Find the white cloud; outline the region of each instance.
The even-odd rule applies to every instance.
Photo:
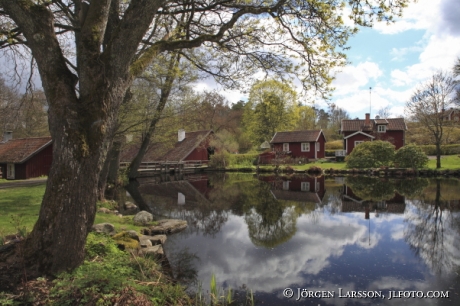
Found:
[[[440,16],[440,4],[442,0],[420,0],[416,2],[410,2],[408,6],[404,9],[402,18],[395,18],[396,22],[389,24],[383,22],[379,22],[374,25],[374,27],[380,34],[396,34],[411,30],[423,30],[432,29],[436,24],[437,20],[436,16]]]
[[[377,64],[373,62],[365,61],[367,62],[362,62],[355,66],[347,66],[342,69],[341,72],[336,75],[336,79],[333,81],[333,85],[336,89],[334,95],[338,96],[353,93],[351,92],[356,92],[359,88],[368,84],[370,79],[378,79],[383,73]]]

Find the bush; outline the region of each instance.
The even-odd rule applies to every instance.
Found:
[[[334,141],[326,142],[325,145],[325,149],[328,150],[334,150],[332,151],[338,150],[342,150],[344,145],[343,140],[336,140]]]
[[[409,144],[397,150],[395,155],[394,162],[397,167],[406,168],[412,168],[416,169],[419,168],[423,168],[428,162],[428,158],[421,148],[413,144]]]
[[[373,141],[371,142],[366,142],[362,143],[353,149],[350,155],[346,157],[347,168],[373,168],[385,166],[389,166],[393,163],[395,148],[391,143],[384,141]]]
[[[218,152],[212,155],[209,162],[209,166],[215,168],[223,168],[228,167],[229,164],[230,154],[225,151],[220,151],[222,152]]]
[[[441,145],[441,155],[453,155],[460,154],[460,144],[453,144],[449,145]],[[436,146],[434,145],[423,145],[418,147],[423,150],[423,152],[427,155],[436,155]]]

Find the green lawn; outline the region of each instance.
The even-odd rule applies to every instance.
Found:
[[[0,235],[14,233],[18,231],[18,227],[22,228],[25,226],[29,232],[37,220],[40,206],[45,189],[45,183],[40,185],[31,187],[25,187],[0,189]]]
[[[16,233],[18,232],[18,228],[22,229],[25,227],[28,232],[30,232],[38,218],[39,211],[42,199],[45,191],[46,183],[37,186],[0,189],[0,237],[4,235]],[[117,231],[133,229],[139,231],[142,227],[134,225],[132,221],[133,216],[127,216],[122,218],[112,214],[97,213],[96,215],[95,224],[108,222],[114,225]]]
[[[443,170],[450,169],[448,170],[460,169],[460,159],[459,155],[449,155],[445,156],[441,156],[441,169]],[[431,169],[436,169],[436,159],[430,159],[428,163],[428,168]]]

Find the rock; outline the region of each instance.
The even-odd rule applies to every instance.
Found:
[[[146,239],[150,241],[152,245],[164,244],[167,238],[167,236],[165,235],[157,235],[153,236],[145,235],[141,235],[140,238],[141,242],[144,239]]]
[[[162,245],[156,245],[154,246],[143,248],[139,252],[145,256],[150,256],[160,258],[164,257],[164,253]]]
[[[133,203],[128,201],[126,203],[125,201],[124,208],[126,210],[131,210],[139,208]]]
[[[132,237],[132,233],[126,232],[121,232],[113,236],[114,241],[116,242],[118,246],[121,250],[130,249],[137,249],[139,246],[139,241],[133,238]],[[136,238],[138,239],[137,235],[136,233]]]
[[[138,233],[134,230],[130,230],[126,231],[128,237],[138,241],[140,241],[140,238]]]
[[[108,214],[111,213],[111,210],[107,208],[103,207],[102,207],[100,208],[99,208],[97,212],[102,213]]]
[[[140,239],[140,243],[139,243],[142,249],[143,248],[151,247],[153,246],[151,241],[148,239],[144,237],[148,237],[146,236],[141,236]]]
[[[157,221],[157,225],[151,226],[147,229],[143,229],[142,232],[145,235],[167,234],[170,234],[179,232],[183,230],[187,227],[187,221],[175,219],[165,219]]]
[[[102,224],[97,224],[92,226],[92,231],[99,233],[104,233],[112,236],[113,235],[115,234],[115,226],[109,223],[100,223]]]
[[[133,219],[134,222],[137,223],[142,224],[146,224],[152,221],[153,221],[153,215],[150,213],[146,211],[141,211],[135,215]]]

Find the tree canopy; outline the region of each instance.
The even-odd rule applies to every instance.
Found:
[[[180,1],[174,0],[102,0],[98,1],[68,0],[0,0],[0,49],[11,57],[30,54],[38,69],[47,100],[50,132],[53,140],[53,161],[38,220],[33,230],[23,245],[24,266],[41,273],[53,273],[74,268],[83,261],[86,236],[94,221],[99,177],[119,110],[131,85],[160,54],[175,52],[229,88],[251,83],[250,78],[256,72],[297,77],[306,89],[315,89],[324,96],[329,92],[331,79],[329,72],[331,67],[345,64],[343,52],[347,39],[357,30],[343,22],[346,10],[356,25],[370,25],[374,19],[391,20],[392,16],[399,13],[409,0],[295,0],[251,1],[205,0]],[[17,267],[9,270],[12,275],[23,275]]]

